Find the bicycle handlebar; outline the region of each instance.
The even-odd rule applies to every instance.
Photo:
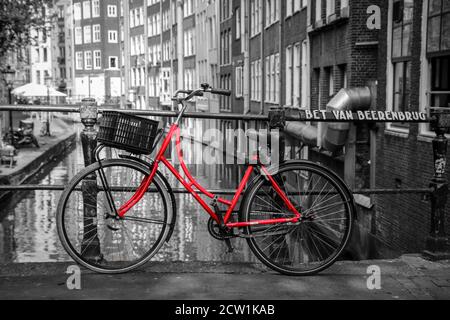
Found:
[[[194,90],[177,90],[175,94],[173,100],[178,101],[188,101],[194,97],[197,96],[203,96],[205,92],[206,92],[218,95],[231,96],[232,92],[230,90],[220,89],[216,89],[212,88],[207,84],[202,84],[200,89]],[[185,94],[188,96],[183,99],[179,99],[178,96],[180,94]]]
[[[232,94],[230,90],[220,89],[213,89],[211,88],[209,92],[211,92],[213,94],[228,96],[228,98]]]

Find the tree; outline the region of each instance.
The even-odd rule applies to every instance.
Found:
[[[45,11],[52,7],[53,1],[51,0],[0,0],[0,65],[3,59],[8,52],[13,52],[19,49],[24,48],[29,45],[36,43],[37,39],[32,32],[32,30],[44,30],[49,18]]]

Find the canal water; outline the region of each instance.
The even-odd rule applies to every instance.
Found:
[[[57,233],[55,213],[61,191],[34,191],[15,193],[13,197],[8,200],[2,202],[0,209],[0,263],[56,262],[71,261],[61,245]],[[247,245],[245,240],[239,239],[232,240],[235,248],[232,254],[228,253],[225,244],[211,237],[207,230],[207,223],[209,216],[200,208],[191,195],[185,194],[176,195],[178,212],[176,229],[169,243],[165,244],[155,260],[168,261],[205,261],[248,262],[256,261]],[[76,147],[67,155],[54,164],[50,164],[42,174],[31,183],[42,185],[66,185],[74,175],[84,167],[81,144],[77,142]],[[238,180],[239,170],[231,166],[219,166],[197,165],[191,167],[192,172],[202,184],[211,189],[235,188]],[[174,178],[166,174],[173,187],[179,187]]]

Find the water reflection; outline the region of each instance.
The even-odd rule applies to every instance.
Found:
[[[18,194],[1,205],[0,214],[0,263],[13,262],[17,263],[38,262],[71,261],[61,245],[57,234],[55,214],[57,205],[61,192],[51,191],[32,191]],[[209,216],[204,212],[189,194],[176,195],[178,212],[176,227],[170,242],[165,244],[153,260],[162,261],[226,261],[230,262],[255,261],[245,241],[240,239],[234,240],[235,250],[233,254],[226,253],[226,248],[223,243],[212,238],[207,231],[207,223]],[[84,167],[82,149],[79,142],[75,149],[41,178],[36,179],[33,183],[44,185],[66,185],[71,178]],[[192,172],[202,184],[212,189],[235,188],[238,175],[242,176],[242,170],[237,171],[231,166],[215,166],[197,165],[192,167]],[[174,187],[179,187],[173,177],[166,175]]]

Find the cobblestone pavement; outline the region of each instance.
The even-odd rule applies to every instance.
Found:
[[[251,264],[193,263],[149,263],[145,268],[128,274],[111,276],[101,275],[82,270],[81,277],[81,290],[68,290],[66,283],[69,276],[66,271],[69,264],[38,264],[6,265],[0,267],[0,299],[7,299],[225,299],[254,299],[258,300],[277,299],[432,299],[450,299],[450,261],[432,262],[423,259],[417,255],[408,255],[395,260],[384,260],[353,262],[340,262],[319,275],[311,277],[286,277],[267,270],[263,266]],[[380,289],[368,289],[368,282],[374,284],[368,272],[370,266],[377,266],[381,272],[380,279]]]

